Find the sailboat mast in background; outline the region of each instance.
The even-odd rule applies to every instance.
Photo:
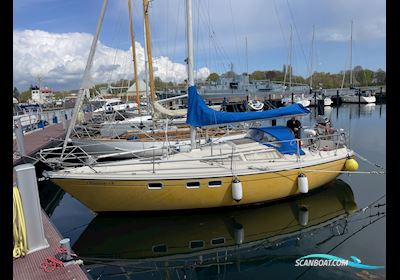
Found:
[[[290,38],[289,61],[289,86],[290,90],[292,86],[292,33],[293,35],[292,29],[292,25],[290,25]]]
[[[144,13],[145,29],[146,45],[148,61],[149,72],[150,92],[150,96],[151,104],[152,108],[154,108],[155,96],[155,86],[153,72],[152,56],[151,41],[150,25],[148,12],[149,6],[149,1],[147,0],[143,0],[143,9]]]
[[[193,59],[194,55],[193,54],[193,39],[192,18],[192,1],[190,0],[186,0],[186,11],[187,29],[186,27],[187,35],[187,58],[186,63],[187,61],[188,77],[188,87],[193,86],[194,86],[194,80]],[[190,126],[190,131],[191,147],[193,150],[196,146],[196,128],[192,126]]]
[[[135,41],[133,28],[132,11],[132,0],[128,0],[128,8],[129,12],[130,28],[131,41],[132,49],[133,61],[134,69],[134,76],[136,87],[136,101],[139,115],[141,113],[140,108],[139,86],[138,82],[137,65],[136,60],[136,56]]]
[[[61,155],[61,159],[62,158],[72,131],[74,127],[77,120],[78,112],[79,114],[84,98],[84,92],[88,89],[89,85],[90,77],[90,72],[93,64],[93,60],[95,53],[100,32],[104,17],[106,8],[109,0],[104,0],[103,3],[101,13],[97,24],[95,36],[94,36],[88,58],[85,69],[77,101],[76,102],[71,120],[65,138]]]
[[[312,88],[313,82],[313,60],[314,54],[313,56],[314,48],[315,32],[315,27],[313,24],[313,32],[312,39],[311,50],[310,67],[310,73],[311,71],[310,78],[310,87],[312,90],[313,86]]]
[[[353,19],[351,22],[351,28],[350,45],[350,87],[354,86],[353,85],[353,77],[352,56],[352,52],[353,36]]]

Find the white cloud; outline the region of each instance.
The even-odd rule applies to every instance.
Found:
[[[13,32],[13,53],[14,65],[13,70],[15,86],[23,88],[28,86],[32,83],[35,83],[38,76],[43,78],[44,83],[56,88],[61,88],[66,89],[79,87],[82,77],[93,36],[85,33],[51,33],[39,30],[23,30]],[[115,49],[107,46],[99,42],[97,47],[92,70],[92,78],[95,83],[105,83],[115,81],[124,78],[133,79],[133,65],[131,48],[127,50]],[[179,63],[175,63],[165,56],[153,57],[154,75],[159,77],[165,81],[180,82],[187,78],[186,65]],[[144,60],[145,62],[144,49],[137,41],[135,45],[137,56],[137,64],[139,77],[144,77]],[[210,71],[206,68],[201,68],[196,73],[196,78],[203,79],[209,75]]]
[[[385,39],[386,35],[386,20],[385,16],[380,18],[372,18],[367,21],[363,20],[358,20],[354,21],[353,30],[353,39],[362,41],[367,40],[376,40]],[[341,25],[341,28],[335,27],[321,29],[318,33],[318,37],[320,40],[341,42],[350,40],[350,22],[348,22],[347,26]]]

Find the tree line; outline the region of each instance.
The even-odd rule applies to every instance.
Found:
[[[352,72],[353,80],[353,84],[350,86],[350,70],[339,72],[341,73],[319,72],[314,72],[312,76],[312,88],[322,88],[326,89],[331,88],[340,88],[343,82],[343,87],[358,86],[375,86],[386,85],[386,72],[381,69],[374,71],[369,69],[365,69],[361,66],[355,66]],[[267,80],[283,82],[285,78],[285,68],[282,70],[257,70],[249,74],[250,81],[259,80]],[[186,86],[186,81],[180,83],[166,82],[162,81],[159,77],[155,77],[155,90],[159,91],[167,89],[180,89]],[[227,72],[222,74],[212,73],[206,79],[207,82],[217,82],[221,77],[228,78],[235,78],[238,74],[232,71]],[[19,102],[27,102],[31,97],[31,88],[28,89],[20,93],[16,87],[14,87],[13,96],[18,99]],[[310,77],[305,78],[299,75],[292,75],[292,83],[310,84]],[[134,80],[122,79],[111,84],[114,87],[133,85]],[[78,90],[71,90],[69,91],[61,91],[53,93],[56,99],[62,98]],[[95,88],[98,92],[102,86],[107,88],[108,84],[101,83],[103,84],[96,84]],[[289,83],[289,76],[286,72],[286,83]]]
[[[360,66],[353,67],[353,84],[350,86],[350,70],[339,72],[341,73],[319,72],[314,72],[312,76],[312,87],[317,88],[321,87],[325,89],[328,88],[337,88],[341,87],[343,82],[343,87],[358,86],[371,86],[386,85],[386,72],[380,68],[376,71],[368,69],[364,69]],[[257,80],[267,80],[283,82],[285,77],[285,68],[283,71],[275,70],[268,70],[264,71],[258,70],[249,74],[250,81]],[[216,82],[222,77],[228,78],[232,78],[237,75],[235,72],[229,71],[220,75],[217,73],[211,73],[206,80]],[[292,83],[300,83],[309,85],[311,76],[305,78],[295,74],[292,78]],[[286,83],[290,82],[288,72],[286,75]]]

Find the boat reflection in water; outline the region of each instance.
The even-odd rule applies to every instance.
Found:
[[[74,250],[81,258],[114,261],[123,260],[138,260],[169,261],[181,258],[187,259],[221,251],[238,250],[255,246],[267,242],[274,242],[309,231],[316,228],[322,227],[347,216],[357,210],[352,191],[349,185],[340,180],[335,180],[324,187],[300,198],[277,204],[241,209],[228,210],[215,212],[200,212],[193,214],[154,214],[135,216],[122,216],[98,215],[90,224],[74,245]]]

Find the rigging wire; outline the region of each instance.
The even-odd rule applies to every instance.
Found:
[[[116,45],[116,41],[118,35],[119,36],[121,32],[122,26],[122,21],[123,17],[119,15],[117,23],[114,30],[113,35],[111,42],[111,46]],[[107,84],[110,85],[112,80],[115,69],[109,71],[108,79],[107,80]],[[112,66],[116,66],[116,62],[118,51],[119,51],[118,48],[115,48],[114,56]]]
[[[276,3],[276,2],[277,1],[273,0],[273,3],[275,14],[277,18],[279,25],[281,33],[284,43],[287,48],[288,44],[288,43],[284,33],[280,18]]]
[[[296,34],[300,44],[300,48],[306,64],[307,71],[310,73],[310,68],[309,63],[305,54],[305,53],[302,42],[300,35],[296,26],[296,25],[293,13],[290,5],[289,0],[286,0],[287,5],[289,9],[289,11],[294,27]]]
[[[202,47],[201,49],[200,44],[202,44],[202,40],[200,40],[201,36],[200,35],[202,34],[201,29],[202,25],[200,24],[201,18],[202,20],[201,13],[201,1],[198,1],[195,5],[196,14],[195,12],[196,29],[196,47],[194,51],[194,57],[195,55],[194,64],[195,69],[199,67],[200,63],[199,63],[202,52]],[[194,72],[196,82],[199,78],[199,72],[198,70]]]
[[[345,84],[345,78],[347,70],[351,68],[352,52],[352,38],[349,43],[350,43],[349,46],[350,51],[346,60],[345,61],[345,67],[343,73],[343,75],[341,87],[342,90]],[[352,32],[350,36],[351,38],[352,36]],[[349,86],[351,86],[350,83],[350,81],[349,82]],[[349,78],[350,79],[350,75]]]
[[[238,63],[241,67],[241,61],[239,53],[238,42],[236,28],[235,21],[234,21],[232,5],[231,0],[229,0],[229,4],[231,17],[233,29],[235,40],[236,56],[239,59]]]
[[[200,10],[200,26],[203,27],[204,34],[207,34],[206,38],[203,43],[202,46],[204,49],[203,53],[206,58],[206,65],[211,69],[215,69],[211,72],[222,72],[228,69],[226,65],[230,64],[229,63],[229,59],[224,48],[218,42],[216,38],[216,34],[214,30],[211,22],[210,7],[209,0],[206,6],[206,3]],[[208,47],[205,46],[208,42]]]
[[[212,30],[211,23],[210,10],[209,1],[206,7],[201,6],[201,2],[199,2],[198,10],[197,29],[198,27],[197,42],[197,50],[196,57],[199,57],[202,50],[206,57],[206,66],[207,66],[212,69],[213,67],[210,61],[214,61],[214,70],[216,67],[217,69],[215,60],[211,59],[211,54]],[[208,49],[204,44],[205,44],[204,40],[200,40],[200,34],[207,34],[208,45]],[[202,45],[202,49],[198,46],[201,44]],[[204,30],[204,33],[203,33],[199,30]]]
[[[207,64],[211,70],[211,50],[210,29],[210,21],[211,23],[210,16],[210,0],[207,0],[207,13],[206,18],[208,25],[207,24],[208,38],[207,36],[208,42],[208,59]]]
[[[167,57],[170,57],[169,48],[169,12],[169,0],[167,0],[166,3],[166,23],[166,47]],[[167,59],[166,72],[166,76],[169,77],[170,69],[170,61],[171,60]],[[168,83],[166,83],[166,90],[168,87]]]
[[[178,11],[176,19],[175,33],[174,38],[173,48],[172,53],[172,57],[175,57],[176,51],[176,45],[178,33],[178,28],[180,25],[180,21],[181,17],[180,15],[181,5],[181,1],[179,1],[178,7]]]
[[[228,57],[224,49],[218,42],[215,36],[215,32],[212,26],[210,12],[210,6],[208,1],[207,7],[198,6],[199,9],[198,28],[204,27],[202,28],[206,29],[204,33],[208,35],[207,40],[208,38],[208,58],[209,62],[205,63],[211,68],[215,67],[214,68],[218,69],[217,62],[217,56],[221,57],[222,60],[229,61]],[[215,54],[215,59],[212,58],[213,54],[211,50],[211,44],[213,43]],[[222,69],[227,69],[223,61],[222,62]],[[204,15],[201,13],[204,12]],[[200,43],[200,38],[199,41]]]

